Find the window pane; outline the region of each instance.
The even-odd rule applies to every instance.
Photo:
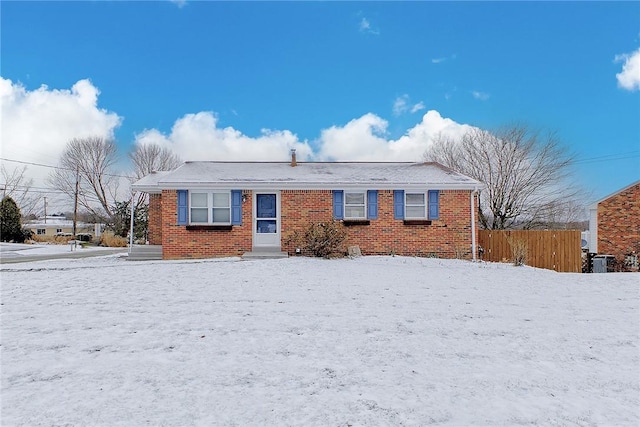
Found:
[[[408,218],[425,218],[426,216],[425,211],[425,207],[423,206],[406,206],[406,215],[404,215]]]
[[[207,193],[191,193],[191,206],[194,207],[207,207]]]
[[[365,208],[362,206],[346,206],[345,209],[345,217],[348,218],[365,218]]]
[[[213,207],[228,207],[230,206],[229,201],[229,193],[213,193]]]
[[[276,194],[258,194],[256,199],[257,217],[260,218],[275,218],[277,214],[276,209]]]
[[[216,223],[229,223],[230,221],[230,209],[228,208],[213,208],[213,222]]]
[[[208,222],[208,209],[206,208],[192,208],[191,211],[191,222],[204,222],[204,223]]]
[[[364,193],[345,193],[345,203],[348,204],[364,204]]]
[[[277,225],[276,220],[258,220],[257,223],[257,233],[264,234],[270,234],[277,233]]]
[[[422,193],[407,193],[406,196],[406,203],[407,205],[411,204],[416,205],[424,205],[425,203],[425,195]]]

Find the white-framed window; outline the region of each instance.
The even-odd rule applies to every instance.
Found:
[[[46,229],[37,229],[36,232],[37,235],[45,235],[46,233]]]
[[[423,219],[427,218],[427,200],[426,193],[420,192],[421,193],[405,192],[405,219]]]
[[[352,192],[344,191],[344,219],[366,219],[366,192],[362,191]]]
[[[229,191],[191,191],[189,194],[189,216],[191,224],[231,224],[231,196]]]

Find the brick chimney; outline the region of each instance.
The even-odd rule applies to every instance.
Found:
[[[292,149],[291,150],[291,167],[295,167],[297,166],[296,153],[296,149],[294,148]]]

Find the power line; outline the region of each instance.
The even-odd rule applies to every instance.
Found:
[[[640,149],[628,152],[620,153],[614,153],[606,155],[582,159],[577,159],[570,162],[571,165],[594,163],[598,163],[612,161],[624,160],[632,158],[640,158]],[[0,160],[16,163],[35,166],[67,171],[76,172],[76,170],[59,166],[55,166],[32,162],[11,159],[0,157]],[[106,176],[130,179],[132,178],[131,176],[105,173],[102,175]]]
[[[45,192],[63,194],[69,194],[65,192],[54,188],[48,187],[35,186],[23,185],[9,185],[5,183],[0,183],[0,187],[1,187],[7,190],[17,191],[32,192],[40,192],[44,193]]]
[[[0,157],[0,160],[22,164],[43,167],[50,168],[59,170],[63,170],[75,172],[75,169],[68,168],[57,166],[48,165],[39,163],[17,160]],[[127,178],[127,179],[131,178],[130,176],[105,173],[101,175],[107,176],[123,178]]]
[[[616,153],[584,159],[577,159],[570,163],[573,164],[578,164],[597,163],[609,161],[623,160],[632,158],[636,158],[640,157],[640,150],[634,150],[634,151],[623,153]]]

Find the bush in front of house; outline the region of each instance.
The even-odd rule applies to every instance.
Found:
[[[318,257],[329,258],[344,257],[346,254],[345,241],[348,233],[342,223],[330,219],[330,221],[310,223],[303,231],[297,230],[293,233],[291,240],[296,246],[300,248],[303,254],[309,254]]]

